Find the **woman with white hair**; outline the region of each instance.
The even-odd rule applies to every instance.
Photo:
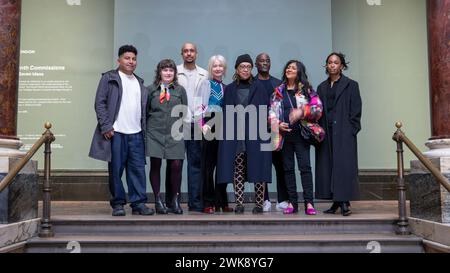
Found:
[[[220,55],[214,55],[209,59],[208,70],[209,79],[203,80],[200,84],[200,90],[201,102],[196,115],[203,133],[201,159],[202,157],[201,168],[203,191],[202,195],[203,199],[204,209],[202,212],[212,214],[216,211],[229,212],[233,212],[233,209],[228,206],[228,201],[226,189],[227,184],[216,184],[217,179],[214,179],[214,172],[217,166],[218,146],[218,140],[215,135],[220,125],[224,94],[225,86],[222,81],[225,75],[227,67],[226,61],[224,57]]]

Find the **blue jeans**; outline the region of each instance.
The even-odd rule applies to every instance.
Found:
[[[203,211],[202,196],[202,188],[201,165],[201,140],[194,140],[194,130],[198,129],[198,126],[196,124],[192,124],[191,129],[191,140],[185,140],[185,145],[187,157],[188,186],[188,206],[190,210],[197,211]]]
[[[125,168],[128,189],[129,201],[131,203],[131,207],[147,202],[146,189],[145,162],[145,150],[143,137],[142,133],[130,134],[124,134],[116,132],[115,133],[111,140],[111,150],[112,156],[111,161],[108,165],[109,177],[109,186],[112,197],[109,204],[113,207],[126,204],[126,193],[121,179]]]

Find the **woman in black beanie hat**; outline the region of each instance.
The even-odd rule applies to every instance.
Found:
[[[229,183],[233,182],[235,191],[236,205],[235,213],[240,214],[244,213],[244,185],[245,181],[255,184],[255,201],[256,205],[252,212],[255,214],[263,213],[264,193],[264,183],[271,183],[272,173],[272,167],[271,150],[265,152],[264,145],[270,146],[270,138],[263,140],[261,133],[268,132],[268,126],[267,122],[259,122],[261,119],[267,121],[267,110],[270,102],[270,98],[263,85],[258,81],[252,81],[253,77],[251,72],[253,67],[253,63],[251,58],[247,53],[238,57],[235,64],[236,71],[233,77],[233,82],[227,86],[224,93],[223,125],[222,138],[219,142],[218,165],[218,183]],[[243,111],[242,109],[250,110],[256,107],[256,111]],[[261,106],[265,107],[266,111],[260,111]],[[257,139],[249,137],[255,135]],[[237,108],[241,108],[240,112]]]
[[[236,70],[240,64],[244,62],[250,63],[253,68],[253,63],[251,58],[250,55],[246,54],[242,55],[241,55],[236,59],[235,68]],[[251,71],[250,72],[251,74]]]

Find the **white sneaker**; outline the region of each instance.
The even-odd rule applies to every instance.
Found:
[[[286,201],[284,201],[280,203],[277,203],[276,208],[277,211],[284,211],[289,205],[290,204]]]
[[[270,212],[272,207],[272,205],[270,201],[268,200],[266,200],[264,201],[263,212]]]

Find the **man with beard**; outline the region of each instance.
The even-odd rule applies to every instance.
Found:
[[[195,44],[187,42],[181,47],[181,53],[184,63],[177,66],[177,75],[179,84],[185,88],[188,99],[188,116],[185,120],[190,127],[190,138],[185,140],[185,144],[187,159],[188,183],[188,206],[190,211],[202,212],[203,210],[202,198],[201,175],[201,144],[202,134],[199,124],[196,119],[200,109],[196,109],[201,106],[200,83],[204,80],[208,78],[208,72],[204,69],[196,65],[197,53],[197,48]]]

